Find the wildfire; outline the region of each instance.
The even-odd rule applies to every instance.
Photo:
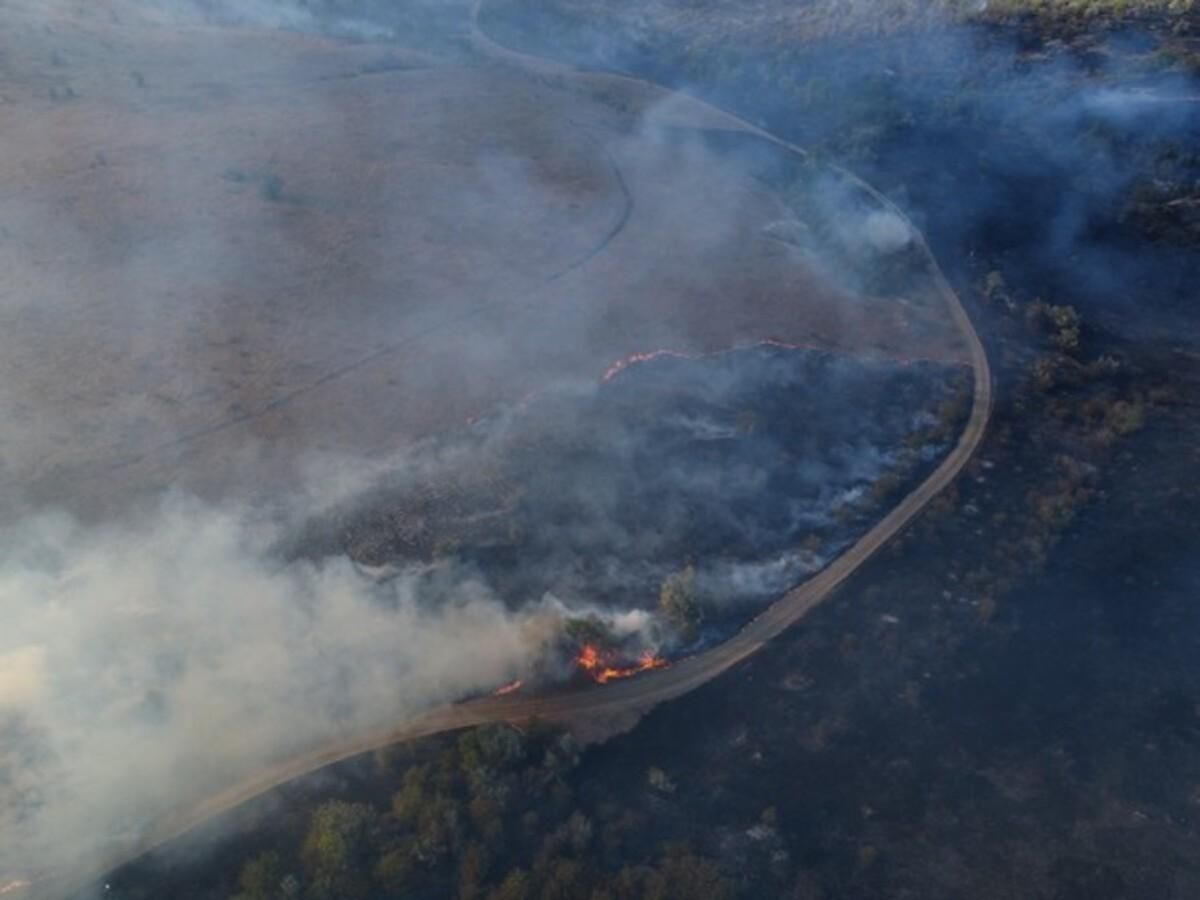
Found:
[[[610,381],[623,371],[631,366],[661,358],[688,359],[703,359],[719,357],[746,347],[742,346],[707,352],[688,352],[666,348],[645,352],[638,352],[617,361],[608,367],[602,378],[603,383]],[[806,350],[819,351],[829,349],[816,344],[804,344],[790,343],[771,337],[766,337],[745,346],[756,347],[769,347],[787,350]]]
[[[22,880],[15,880],[6,884],[0,885],[0,895],[8,894],[22,889],[31,886],[30,882]]]
[[[512,694],[520,690],[523,686],[523,680],[517,679],[496,689],[493,693],[494,696],[504,696]]]
[[[695,358],[695,355],[667,349],[662,349],[649,352],[635,353],[614,363],[607,369],[602,377],[603,382],[610,381],[626,368],[633,365],[664,357],[677,358]]]
[[[607,658],[593,645],[584,645],[576,659],[577,665],[586,672],[599,684],[605,684],[613,680],[627,678],[649,670],[665,668],[670,665],[669,661],[648,652],[644,653],[635,664],[628,666],[615,666],[611,664],[611,657]]]
[[[688,352],[665,348],[651,351],[634,353],[615,362],[607,368],[602,377],[601,382],[609,382],[626,369],[634,365],[662,358],[685,359],[693,360],[715,358],[743,349],[768,347],[785,350],[823,352],[830,353],[841,352],[836,349],[819,343],[808,344],[788,342],[772,337],[765,337],[749,344],[713,351]],[[893,354],[885,354],[886,358],[903,365],[909,365],[919,362],[963,363],[959,360],[940,360],[934,357],[904,357]]]

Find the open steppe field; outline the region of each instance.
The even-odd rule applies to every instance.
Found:
[[[600,98],[473,60],[249,27],[163,24],[134,4],[80,14],[72,5],[25,20],[20,4],[6,8],[0,47],[5,149],[0,164],[0,316],[0,414],[13,425],[0,452],[0,500],[64,503],[86,514],[103,514],[170,484],[212,495],[283,488],[312,454],[370,459],[515,401],[555,380],[597,380],[616,359],[656,349],[701,353],[761,340],[958,361],[963,353],[941,306],[857,293],[809,252],[776,237],[769,226],[793,218],[779,191],[688,127],[687,113],[623,101],[616,87]]]

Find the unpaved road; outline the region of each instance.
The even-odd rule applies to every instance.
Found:
[[[927,504],[955,479],[982,443],[993,402],[991,373],[985,350],[958,296],[948,283],[920,232],[909,223],[919,250],[924,255],[946,307],[966,343],[974,381],[971,415],[955,447],[932,474],[843,554],[808,581],[787,593],[726,642],[666,668],[603,686],[585,686],[545,696],[490,696],[430,711],[397,726],[355,736],[288,761],[213,796],[198,805],[154,824],[136,846],[115,851],[104,864],[40,881],[15,896],[64,897],[112,870],[186,833],[205,822],[284,783],[341,760],[393,744],[448,731],[490,723],[526,721],[535,718],[567,724],[633,719],[656,705],[694,690],[755,653],[766,643],[803,618],[917,517]],[[541,76],[565,77],[572,71],[566,66],[517,53],[494,43],[478,27],[479,0],[472,16],[472,39],[480,51],[504,64],[519,66]],[[679,97],[681,106],[704,114],[715,126],[756,135],[795,154],[805,151],[737,117],[692,98]],[[589,79],[618,79],[660,96],[669,96],[663,89],[625,76],[588,74]],[[843,173],[896,215],[904,216],[890,201],[848,173]]]

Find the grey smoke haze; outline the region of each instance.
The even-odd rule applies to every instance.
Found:
[[[6,738],[2,760],[0,872],[20,874],[32,859],[43,863],[87,851],[115,835],[137,834],[149,821],[286,755],[331,737],[398,720],[417,709],[523,674],[540,645],[555,635],[556,611],[536,604],[520,615],[506,611],[481,583],[465,578],[435,598],[422,597],[414,579],[402,576],[378,587],[354,572],[348,560],[309,564],[274,562],[267,551],[279,535],[247,512],[169,496],[157,513],[135,524],[108,527],[82,526],[65,516],[45,514],[26,519],[0,536],[0,602],[6,623],[0,653],[0,722]]]
[[[522,613],[507,609],[471,574],[446,573],[431,597],[406,573],[380,586],[356,573],[349,560],[282,563],[273,551],[283,533],[279,513],[324,506],[398,463],[389,452],[371,459],[319,419],[281,448],[275,434],[245,427],[205,455],[171,450],[165,465],[146,452],[250,412],[387,340],[389,331],[428,329],[421,319],[402,321],[385,307],[339,331],[330,312],[292,302],[299,278],[277,284],[281,303],[260,322],[245,315],[246,284],[273,258],[281,269],[314,269],[309,248],[288,221],[354,187],[339,178],[284,181],[282,202],[260,203],[270,173],[288,165],[282,130],[252,114],[224,134],[188,133],[188,120],[217,96],[196,80],[247,63],[268,107],[276,101],[324,109],[337,124],[341,96],[282,95],[293,78],[313,84],[359,63],[279,56],[284,69],[242,58],[239,37],[179,49],[169,29],[198,21],[192,4],[112,5],[113,16],[152,15],[145,60],[119,49],[88,79],[85,54],[104,54],[73,31],[74,14],[105,19],[105,10],[52,3],[1,10],[12,89],[42,101],[41,72],[53,56],[71,89],[122,109],[161,106],[142,119],[175,140],[115,134],[105,115],[78,116],[59,92],[28,114],[9,157],[61,159],[62,196],[47,196],[18,185],[4,211],[0,403],[0,507],[7,513],[0,549],[0,882],[103,854],[112,839],[134,840],[148,822],[291,752],[506,681],[526,670],[556,630],[562,609],[535,597]],[[487,215],[522,194],[535,207],[548,191],[500,145],[460,163],[467,177],[458,190],[389,195],[396,207],[371,210],[384,244],[412,213],[403,204],[426,208],[426,227],[454,229],[464,241],[483,242],[495,224]],[[243,23],[308,27],[311,14],[280,3],[225,4]],[[367,277],[388,278],[387,261],[369,248],[343,268],[365,296],[374,290]],[[458,352],[462,367],[489,356],[497,339],[484,335]],[[340,154],[336,129],[291,156]],[[406,286],[438,292],[448,276],[434,271],[416,286],[410,270]],[[158,39],[185,72],[154,66]],[[568,233],[548,242],[550,252],[577,253]],[[119,194],[139,197],[135,213],[108,205]],[[508,288],[499,266],[491,265],[486,282]],[[355,314],[355,297],[345,297],[336,314]],[[386,143],[387,123],[380,123],[373,138]],[[481,291],[468,277],[454,289]],[[84,518],[55,509],[80,506]]]
[[[1123,210],[1140,186],[1185,188],[1197,178],[1190,148],[1200,131],[1196,78],[1169,42],[1159,40],[1173,27],[1189,34],[1193,20],[1178,6],[1162,21],[1152,13],[1132,24],[1060,39],[1028,19],[1008,28],[969,24],[958,13],[985,11],[986,3],[841,3],[771,4],[769,22],[721,3],[694,4],[669,0],[649,6],[628,0],[607,4],[603,28],[586,15],[587,2],[555,0],[555,27],[542,27],[537,5],[516,0],[496,0],[490,22],[511,43],[581,64],[630,72],[693,91],[835,158],[902,203],[948,267],[983,250],[1000,259],[1012,280],[1037,284],[1043,295],[1073,304],[1115,332],[1176,338],[1189,333],[1189,286],[1198,279],[1196,255],[1177,235],[1158,240],[1134,232]],[[777,40],[778,34],[828,34],[827,41]]]
[[[6,516],[0,549],[0,881],[82,858],[114,838],[134,840],[146,823],[287,754],[526,673],[567,614],[605,616],[617,634],[656,640],[648,613],[541,594],[502,601],[479,571],[451,566],[433,579],[402,567],[380,585],[343,558],[283,562],[278,551],[298,516],[352,497],[398,468],[417,481],[462,464],[421,441],[546,383],[594,385],[612,356],[584,357],[611,295],[628,299],[629,350],[710,351],[721,345],[723,322],[681,314],[687,304],[744,293],[762,304],[819,291],[844,300],[837,288],[794,274],[796,253],[762,233],[785,212],[767,188],[729,173],[729,160],[660,121],[678,113],[650,107],[639,121],[605,111],[571,135],[547,124],[582,111],[575,97],[543,110],[540,95],[488,118],[494,99],[423,71],[428,58],[318,42],[277,44],[248,28],[263,25],[361,38],[391,37],[400,27],[274,1],[78,4],[65,0],[0,7],[0,44],[13,103],[0,245],[6,284],[0,295],[0,509]],[[698,570],[702,591],[771,593],[820,561],[795,555]],[[886,254],[908,240],[902,223],[846,209],[844,234]],[[659,252],[595,260],[596,279],[572,281],[570,271],[629,217],[618,247],[670,245],[673,269]],[[878,447],[846,441],[843,459],[854,478],[873,478],[889,461]],[[542,353],[547,365],[532,384],[492,377],[512,353]],[[428,93],[378,87],[372,75],[405,69]],[[746,233],[736,272],[712,271],[705,263]],[[864,311],[835,304],[829,331],[864,327]],[[442,177],[405,177],[396,161],[425,154]],[[675,424],[713,441],[730,431],[701,417]],[[614,500],[601,483],[578,486],[602,514]],[[535,136],[528,147],[498,127],[510,115]],[[636,315],[656,294],[678,294],[678,306]],[[707,485],[666,470],[662,484],[702,491]],[[490,318],[478,299],[521,298]],[[229,33],[174,31],[211,22],[236,23]],[[758,475],[751,469],[727,473],[749,491]],[[457,5],[420,4],[412,21]],[[628,210],[617,181],[637,195],[636,215]],[[453,241],[458,252],[440,259],[429,249]],[[601,148],[591,132],[607,129],[619,136]],[[456,337],[433,353],[425,346],[449,332]],[[395,297],[425,299],[411,310]],[[476,118],[481,132],[458,136]]]

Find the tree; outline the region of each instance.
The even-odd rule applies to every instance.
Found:
[[[591,645],[598,648],[610,647],[617,641],[611,629],[594,615],[589,617],[568,619],[565,625],[565,632],[569,640],[578,645]]]
[[[470,779],[484,774],[512,769],[525,760],[525,747],[521,734],[512,727],[505,725],[489,725],[467,731],[460,737],[457,745],[462,773]]]
[[[412,841],[404,842],[385,853],[375,866],[374,875],[377,881],[389,895],[402,895],[411,888],[417,873],[417,862],[414,855]]]
[[[682,571],[667,577],[663,582],[660,592],[660,613],[663,619],[680,637],[685,643],[690,643],[698,638],[702,614],[696,599],[695,588],[695,571],[693,566],[689,565]]]
[[[416,854],[418,859],[427,864],[432,865],[451,855],[460,847],[464,835],[458,807],[451,797],[439,793],[428,800],[418,816],[415,826],[416,830]]]
[[[242,867],[238,882],[239,892],[235,895],[234,900],[274,900],[282,895],[280,888],[284,875],[279,854],[271,851],[262,853],[248,860]]]
[[[400,789],[392,798],[392,814],[401,824],[413,824],[425,803],[427,785],[431,768],[427,765],[418,765],[405,772]]]
[[[377,826],[377,815],[368,805],[333,801],[320,805],[314,813],[302,848],[301,857],[309,882],[308,895],[314,900],[365,900],[371,893],[370,869],[371,845]]]

